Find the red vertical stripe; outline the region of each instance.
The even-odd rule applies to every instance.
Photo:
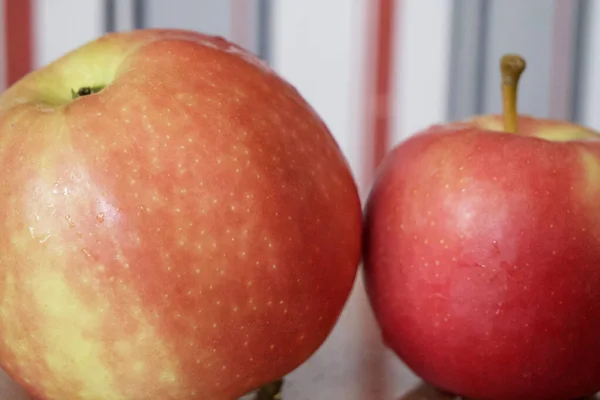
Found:
[[[390,114],[392,103],[393,83],[392,76],[394,53],[395,7],[401,7],[400,0],[372,0],[367,2],[370,12],[373,16],[370,20],[367,59],[368,64],[367,73],[367,79],[368,85],[366,99],[367,148],[369,152],[365,161],[365,188],[368,189],[373,179],[374,172],[388,150],[390,139]]]
[[[388,150],[390,139],[390,129],[393,86],[392,72],[395,68],[393,64],[394,56],[395,15],[396,7],[402,7],[401,0],[363,0],[367,7],[367,15],[369,19],[367,23],[366,58],[365,122],[364,141],[364,148],[361,153],[364,164],[362,181],[360,187],[363,197],[369,192],[374,176],[375,170]],[[361,373],[361,398],[392,398],[395,384],[389,379],[388,366],[386,362],[386,354],[383,348],[372,348],[368,357],[368,364],[363,366]],[[367,324],[363,324],[363,343],[370,344],[378,344],[380,340],[379,332],[375,323],[375,329]],[[366,308],[355,311],[363,316],[369,313],[367,302],[362,304]]]
[[[2,21],[5,28],[6,70],[6,85],[10,86],[26,74],[31,71],[33,63],[33,54],[32,0],[4,0],[4,21]]]

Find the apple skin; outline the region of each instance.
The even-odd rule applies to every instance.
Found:
[[[379,169],[365,207],[364,271],[367,292],[385,342],[419,377],[446,391],[477,400],[566,400],[590,395],[600,390],[600,170],[600,136],[591,130],[564,122],[520,116],[519,134],[501,133],[502,122],[499,116],[484,116],[471,120],[430,127],[405,140],[389,152]]]
[[[361,256],[362,211],[357,189],[346,160],[322,120],[293,87],[246,51],[220,38],[179,30],[144,30],[106,35],[24,78],[0,96],[0,365],[35,398],[43,400],[233,399],[295,369],[317,350],[331,332],[351,291]],[[108,84],[104,91],[72,100],[71,89]]]

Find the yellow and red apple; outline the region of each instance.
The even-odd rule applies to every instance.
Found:
[[[248,52],[222,39],[185,31],[144,30],[108,35],[86,45],[23,78],[0,96],[0,365],[35,398],[49,400],[233,399],[297,368],[322,344],[334,325],[351,290],[360,256],[361,208],[356,186],[343,154],[323,122],[294,88]]]
[[[467,121],[434,126],[416,134],[394,148],[381,165],[366,206],[365,273],[369,297],[386,343],[423,379],[444,390],[477,400],[541,400],[572,399],[596,393],[600,387],[600,134],[590,129],[568,122],[513,115],[517,76],[513,82],[505,85],[505,115],[479,116]]]

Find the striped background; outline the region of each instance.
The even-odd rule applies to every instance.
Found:
[[[600,26],[600,3],[590,0],[168,0],[0,0],[0,91],[33,68],[40,67],[64,53],[107,32],[147,27],[172,27],[193,29],[224,36],[256,52],[296,86],[325,119],[349,160],[363,194],[367,192],[375,167],[388,148],[412,133],[433,123],[461,118],[477,113],[498,112],[501,106],[498,76],[498,58],[505,52],[520,52],[528,58],[528,70],[524,76],[519,104],[522,111],[542,117],[568,118],[600,130],[600,73]],[[416,381],[381,345],[359,279],[353,296],[331,338],[311,360],[291,375],[285,399],[396,399]]]

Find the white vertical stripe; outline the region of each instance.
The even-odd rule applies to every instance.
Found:
[[[391,115],[390,128],[390,147],[394,146],[414,133],[431,125],[447,121],[449,108],[450,68],[452,40],[453,2],[445,0],[401,0],[395,8],[395,19],[393,36],[392,87],[390,111]],[[418,381],[417,377],[409,371],[397,356],[391,352],[386,352],[386,361],[389,391],[393,394],[385,398],[397,398]]]
[[[584,63],[583,68],[581,90],[581,117],[579,122],[594,129],[600,130],[600,96],[600,80],[598,77],[598,71],[600,71],[600,24],[596,23],[600,18],[600,2],[596,1],[588,1],[586,28],[587,32],[586,39],[582,51],[584,57],[582,57]]]
[[[363,172],[365,162],[363,140],[367,133],[364,120],[367,55],[367,15],[371,0],[311,0],[295,1],[272,1],[271,60],[273,67],[299,91],[324,119],[348,160],[356,177]],[[284,392],[287,399],[333,399],[360,400],[374,396],[384,398],[394,398],[387,391],[385,367],[382,357],[384,351],[379,332],[368,305],[361,275],[359,274],[353,293],[342,315],[331,336],[313,357],[289,376]]]
[[[133,0],[114,0],[115,14],[115,31],[128,31],[134,29],[134,4]]]
[[[392,134],[390,140],[392,145],[408,137],[417,131],[435,123],[445,122],[448,117],[448,103],[449,93],[452,11],[453,2],[445,0],[402,0],[403,7],[397,7],[399,21],[396,25],[396,45],[399,50],[395,52],[396,62],[395,88],[396,105],[392,108]]]
[[[259,47],[258,39],[259,25],[259,0],[171,0],[167,1],[159,0],[147,0],[144,4],[146,5],[148,18],[147,25],[153,28],[180,28],[193,30],[208,34],[222,36],[237,43],[250,51],[257,52]],[[116,4],[121,0],[115,0]]]
[[[4,0],[0,0],[0,93],[5,89],[6,83],[6,66],[7,61],[6,50],[6,42],[5,17],[4,13],[5,7]]]
[[[273,25],[271,39],[272,64],[278,72],[296,86],[321,115],[335,136],[356,173],[362,167],[361,150],[358,145],[362,127],[360,119],[362,111],[357,108],[362,105],[360,95],[363,89],[363,72],[364,56],[362,52],[365,33],[364,15],[366,9],[365,0],[305,0],[301,1],[273,1],[272,20]]]
[[[229,29],[229,33],[228,38],[239,45],[250,51],[257,53],[259,48],[259,24],[263,22],[260,21],[259,8],[259,0],[229,0],[230,4],[231,19]]]
[[[227,36],[230,31],[230,24],[231,16],[230,9],[231,5],[229,0],[146,0],[144,3],[148,17],[147,23],[148,27],[157,28],[178,28],[194,30],[209,34]]]
[[[568,119],[572,118],[571,111],[573,88],[573,71],[575,66],[577,26],[577,16],[580,2],[557,0],[553,0],[553,32],[550,68],[549,97],[549,117],[557,119]]]
[[[45,65],[68,52],[87,42],[95,39],[104,33],[104,2],[100,0],[35,0],[33,7],[34,42],[35,49],[34,54],[34,67],[37,68]]]

